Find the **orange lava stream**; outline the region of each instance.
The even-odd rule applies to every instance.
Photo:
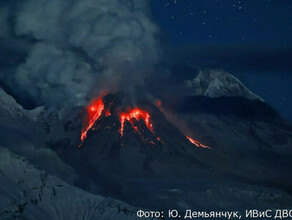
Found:
[[[90,105],[87,108],[88,120],[89,121],[85,123],[85,126],[83,126],[81,134],[81,144],[78,146],[80,147],[87,136],[87,132],[92,128],[95,123],[100,117],[104,109],[104,105],[102,99],[104,95],[100,96],[96,99],[92,101]]]
[[[204,145],[197,141],[187,136],[185,137],[193,144],[197,147],[202,147],[207,149],[211,149],[211,147]]]
[[[127,119],[131,124],[134,129],[140,134],[136,125],[135,127],[132,120],[134,118],[138,121],[142,119],[145,123],[148,129],[153,133],[153,126],[151,122],[150,121],[150,117],[149,113],[140,109],[136,107],[137,108],[131,109],[126,113],[121,113],[120,116],[120,120],[121,124],[120,133],[122,137],[124,133],[124,124]]]

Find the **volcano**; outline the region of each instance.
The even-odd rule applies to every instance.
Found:
[[[74,109],[56,125],[47,125],[52,128],[47,137],[47,143],[59,156],[62,160],[74,168],[80,177],[77,186],[94,193],[102,191],[104,195],[116,197],[137,206],[166,208],[170,206],[189,207],[196,205],[196,207],[234,208],[251,207],[247,204],[253,204],[259,207],[268,208],[270,203],[277,208],[281,202],[286,202],[289,197],[286,193],[291,189],[292,177],[289,170],[291,150],[292,130],[291,125],[284,120],[266,103],[244,87],[240,81],[226,73],[226,77],[222,77],[222,72],[218,74],[208,72],[200,74],[193,82],[200,82],[196,87],[202,85],[201,89],[197,88],[196,93],[190,93],[173,106],[163,101],[158,105],[151,102],[144,102],[138,103],[134,106],[124,105],[121,101],[123,96],[119,94],[108,94],[99,99],[102,110],[89,129],[91,111],[99,108],[92,109],[92,101],[84,108]],[[161,110],[161,103],[189,127],[192,132],[192,136],[184,133],[180,126],[173,122]],[[215,196],[219,194],[222,202],[216,202]],[[259,197],[264,191],[265,197],[263,202]],[[280,200],[272,202],[272,198],[277,195]],[[82,133],[86,129],[86,138],[82,140]],[[233,93],[234,89],[238,92],[234,95],[228,95]],[[237,202],[230,203],[230,197]],[[218,90],[218,85],[225,87]],[[81,147],[77,148],[81,141]],[[202,92],[207,90],[213,92]]]
[[[145,143],[148,142],[153,145],[157,145],[154,141],[156,139],[161,143],[165,144],[161,138],[155,135],[153,128],[153,123],[151,119],[150,113],[137,107],[132,108],[127,106],[127,111],[123,113],[120,109],[119,114],[120,127],[119,131],[122,139],[123,135],[124,137],[125,123],[131,126]],[[106,93],[103,93],[102,95],[90,102],[88,106],[86,107],[87,113],[85,117],[81,133],[81,142],[79,146],[80,147],[87,137],[87,133],[91,130],[95,130],[97,127],[100,120],[102,116],[107,117],[113,117],[115,116],[110,112],[115,110],[109,107],[114,104],[114,100],[109,102],[109,106],[104,104],[103,97],[107,101],[112,98],[104,97]],[[190,143],[194,144],[195,146],[204,148],[211,149],[211,148],[187,136],[186,137]],[[147,138],[145,138],[145,131],[146,127],[151,133],[152,138],[149,138],[149,133]],[[156,125],[159,126],[159,124]]]
[[[70,156],[63,159],[72,161],[72,152],[75,156],[74,161],[86,159],[89,164],[87,166],[83,161],[83,166],[88,167],[96,167],[95,172],[100,172],[104,174],[113,173],[119,175],[123,172],[128,175],[152,175],[158,172],[163,172],[151,167],[156,162],[161,163],[161,161],[171,158],[182,157],[189,157],[190,152],[198,150],[195,147],[210,148],[200,142],[187,137],[168,121],[155,105],[149,104],[133,107],[121,105],[118,96],[109,94],[102,97],[98,97],[95,101],[89,103],[85,110],[83,119],[80,140],[82,144],[79,144],[80,150],[76,150],[77,140],[73,141],[68,145],[66,142],[66,154]],[[53,148],[59,153],[60,148]],[[160,169],[164,169],[164,164]],[[55,144],[60,146],[60,143]]]

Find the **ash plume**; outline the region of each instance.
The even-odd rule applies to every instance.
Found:
[[[12,35],[17,38],[23,38],[33,42],[24,62],[20,63],[13,71],[1,78],[9,88],[13,90],[21,97],[28,97],[35,103],[50,106],[81,105],[101,90],[113,91],[118,90],[134,94],[135,88],[143,86],[145,77],[152,71],[159,58],[159,47],[157,39],[158,29],[151,19],[149,4],[147,0],[134,1],[130,0],[52,0],[48,1],[28,0],[19,3],[18,9],[12,20]]]

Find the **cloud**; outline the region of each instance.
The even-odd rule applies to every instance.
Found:
[[[113,90],[117,89],[126,91],[133,90],[137,87],[143,86],[144,79],[150,70],[159,61],[159,47],[156,37],[159,30],[151,20],[150,15],[149,2],[145,0],[134,1],[130,0],[53,0],[47,1],[30,0],[22,2],[15,16],[13,31],[18,38],[33,39],[34,44],[28,54],[25,62],[18,66],[15,72],[6,76],[6,83],[24,97],[29,97],[39,104],[43,103],[47,105],[74,104],[78,105],[84,103],[88,95],[92,95],[94,91],[102,89]]]

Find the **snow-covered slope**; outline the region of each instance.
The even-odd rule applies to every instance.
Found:
[[[23,116],[23,110],[22,106],[21,106],[10,96],[0,87],[0,111],[2,116],[3,114],[15,117],[18,116]]]
[[[45,145],[45,133],[37,121],[39,114],[43,111],[42,107],[32,110],[27,110],[17,103],[13,97],[9,95],[0,87],[0,144],[14,153],[24,157],[30,161],[36,168],[44,169],[51,174],[55,175],[70,183],[73,183],[77,177],[74,170],[62,161],[56,154],[56,153]]]
[[[2,117],[26,117],[34,121],[37,120],[38,115],[44,110],[44,107],[40,106],[33,110],[27,110],[23,109],[23,107],[17,103],[13,97],[9,95],[0,87],[0,112]]]
[[[61,180],[55,177],[49,175],[45,172],[36,169],[23,158],[13,154],[6,149],[0,146],[0,219],[19,219],[42,220],[50,219],[51,220],[68,220],[72,219],[81,220],[101,220],[105,219],[110,220],[127,220],[136,219],[136,212],[134,208],[122,202],[90,194],[84,191],[69,185]]]
[[[192,93],[191,95],[200,95],[213,98],[225,96],[230,97],[243,97],[248,99],[253,100],[263,101],[264,100],[252,92],[236,78],[230,74],[224,71],[214,70],[205,70],[201,71],[195,79],[188,81],[186,81],[186,85],[191,89]]]

